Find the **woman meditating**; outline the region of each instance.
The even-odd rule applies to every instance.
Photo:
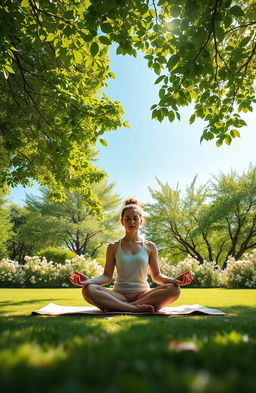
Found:
[[[92,279],[76,271],[69,279],[75,285],[82,286],[82,293],[85,300],[105,312],[110,311],[128,311],[137,313],[142,312],[154,312],[174,302],[180,296],[180,290],[179,286],[190,284],[193,279],[189,271],[175,278],[171,278],[161,274],[158,263],[158,253],[155,244],[140,237],[139,230],[143,220],[143,212],[139,202],[134,197],[126,200],[121,213],[121,222],[124,228],[125,233],[123,238],[108,245],[106,252],[106,261],[103,275]],[[110,282],[115,268],[118,271],[113,290],[101,286]],[[150,289],[147,279],[148,266],[149,267],[152,279],[155,283],[160,284],[157,288]]]

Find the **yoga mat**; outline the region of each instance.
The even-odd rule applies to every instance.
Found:
[[[50,316],[71,315],[100,315],[104,316],[109,315],[137,315],[168,316],[199,315],[197,314],[206,315],[225,315],[225,313],[220,310],[212,308],[202,306],[197,304],[191,305],[185,305],[174,307],[163,307],[160,311],[152,313],[148,312],[135,313],[131,312],[121,311],[113,311],[104,313],[98,308],[93,306],[87,307],[65,306],[58,305],[53,303],[50,303],[40,309],[35,311],[32,311],[31,315],[46,315]]]

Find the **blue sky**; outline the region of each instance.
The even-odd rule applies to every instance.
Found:
[[[135,196],[145,203],[152,201],[148,187],[157,188],[156,177],[174,187],[178,184],[184,190],[186,185],[190,184],[196,174],[198,177],[198,185],[207,182],[212,175],[216,175],[221,172],[228,173],[232,168],[240,174],[248,169],[250,163],[255,164],[256,158],[255,150],[256,142],[256,135],[254,113],[245,114],[244,118],[248,126],[240,129],[241,137],[234,140],[230,146],[225,145],[217,148],[214,141],[199,143],[204,123],[198,120],[190,126],[188,120],[192,113],[192,108],[182,108],[181,113],[181,120],[170,123],[166,120],[161,123],[151,119],[150,107],[158,101],[158,93],[159,85],[153,85],[157,77],[153,71],[147,68],[146,62],[140,54],[137,58],[126,56],[116,56],[113,51],[111,58],[111,69],[116,75],[116,79],[109,81],[108,95],[113,99],[120,101],[125,111],[125,119],[129,121],[130,129],[121,129],[106,133],[103,138],[109,143],[107,147],[96,145],[99,152],[99,160],[96,165],[105,170],[109,175],[109,181],[116,183],[115,189],[122,197]],[[26,193],[38,194],[37,187],[29,188],[18,186],[12,192],[11,197],[15,203],[23,205]]]

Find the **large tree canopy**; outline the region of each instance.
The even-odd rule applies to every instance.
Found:
[[[106,247],[106,243],[114,236],[118,237],[120,232],[117,207],[120,205],[120,196],[114,192],[114,184],[105,180],[99,184],[92,184],[93,191],[98,198],[102,203],[104,214],[104,220],[101,220],[85,202],[81,194],[78,192],[71,193],[65,190],[66,198],[64,201],[52,201],[49,197],[49,190],[46,188],[41,188],[41,197],[27,196],[26,201],[26,205],[22,209],[12,208],[12,218],[14,234],[12,239],[9,243],[9,251],[11,258],[22,260],[25,255],[35,254],[46,247],[58,247],[67,248],[79,255],[84,255],[94,257],[100,253]]]
[[[0,103],[1,107],[0,118],[0,150],[1,154],[0,173],[1,181],[13,185],[20,183],[25,185],[33,178],[41,185],[50,186],[52,195],[58,198],[65,197],[64,189],[82,191],[89,205],[97,208],[97,199],[92,195],[90,184],[102,180],[105,173],[92,165],[91,147],[100,139],[103,132],[127,125],[121,119],[122,109],[118,102],[111,101],[101,90],[107,79],[113,76],[108,65],[109,61],[106,46],[95,41],[93,46],[88,41],[88,31],[86,27],[85,13],[89,3],[85,1],[78,2],[64,1],[55,2],[26,0],[20,1],[8,0],[0,4],[1,52],[1,73],[0,86],[1,92]]]
[[[256,44],[255,40],[256,6],[254,0],[212,0],[206,1],[192,0],[124,0],[74,0],[4,0],[0,6],[0,27],[1,35],[0,66],[1,76],[0,150],[2,159],[0,165],[1,180],[13,185],[18,183],[27,184],[30,178],[35,179],[42,185],[50,186],[55,197],[64,196],[63,189],[83,191],[91,205],[97,205],[91,194],[90,183],[102,180],[104,173],[93,166],[88,156],[88,148],[94,145],[104,132],[127,124],[121,120],[122,109],[118,102],[111,101],[101,90],[108,78],[113,77],[108,64],[108,47],[113,43],[117,43],[117,54],[128,54],[136,56],[138,50],[143,51],[150,67],[158,76],[156,82],[160,84],[159,94],[160,102],[152,106],[152,117],[161,121],[166,117],[172,122],[176,118],[180,119],[179,108],[194,103],[194,112],[189,120],[191,124],[198,117],[206,121],[201,139],[216,139],[217,145],[230,144],[232,139],[239,136],[238,128],[246,124],[238,112],[252,111],[252,106],[255,101],[255,60]]]
[[[130,54],[135,56],[138,50],[143,51],[150,67],[159,75],[155,83],[162,83],[159,92],[160,102],[152,106],[152,117],[161,121],[166,117],[172,122],[176,118],[180,119],[179,108],[194,103],[194,112],[190,119],[190,123],[194,122],[197,117],[207,121],[201,139],[209,140],[215,138],[218,147],[224,142],[230,144],[233,138],[241,136],[237,129],[246,124],[238,112],[253,111],[252,105],[256,102],[255,91],[255,65],[256,43],[255,29],[256,21],[256,4],[254,0],[210,0],[206,1],[192,0],[163,0],[155,1],[143,0],[109,1],[95,0],[87,9],[85,20],[93,40],[99,39],[106,44],[113,42],[118,43],[117,54]]]
[[[227,175],[221,174],[206,184],[197,188],[194,180],[183,195],[179,189],[173,189],[167,184],[162,184],[158,179],[159,190],[150,189],[154,202],[147,205],[148,216],[145,231],[148,237],[159,245],[161,254],[169,256],[173,260],[179,261],[188,254],[202,262],[205,260],[214,261],[225,267],[229,256],[239,259],[247,252],[256,247],[256,167],[250,167],[248,171],[240,176],[234,171]]]

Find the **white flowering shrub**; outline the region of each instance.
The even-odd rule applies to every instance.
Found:
[[[98,264],[96,260],[86,260],[83,255],[74,257],[70,260],[66,260],[65,264],[55,263],[52,261],[48,261],[43,256],[43,258],[36,256],[32,257],[26,256],[24,265],[21,265],[17,262],[6,259],[0,260],[0,287],[29,287],[44,288],[71,287],[72,285],[69,280],[69,278],[75,270],[77,270],[91,278],[101,275],[103,272],[102,266]]]
[[[65,261],[65,264],[61,264],[50,261],[49,262],[44,258],[36,256],[30,257],[25,257],[25,264],[22,265],[15,261],[4,259],[0,260],[0,287],[29,287],[44,288],[71,287],[72,285],[69,280],[72,273],[76,270],[92,278],[103,274],[103,267],[95,260],[88,260],[82,255]],[[244,259],[236,261],[234,258],[229,258],[226,269],[222,270],[215,262],[204,261],[201,265],[196,259],[189,257],[180,262],[175,266],[170,263],[167,258],[160,258],[159,262],[162,273],[170,277],[176,277],[182,273],[190,271],[194,278],[189,287],[207,288],[212,287],[243,288],[256,288],[256,248],[249,254],[245,254]],[[150,279],[150,285],[154,285]]]
[[[7,259],[4,259],[0,260],[0,286],[3,287],[18,287],[25,286],[25,272],[22,266],[18,262]]]
[[[190,287],[219,287],[221,283],[219,277],[221,270],[219,266],[214,262],[204,261],[201,265],[197,259],[191,257],[187,257],[187,258],[180,262],[175,266],[170,264],[167,258],[161,258],[159,261],[161,272],[166,275],[174,278],[187,271],[190,271],[194,279],[190,285]]]
[[[236,260],[230,257],[227,262],[227,268],[223,271],[222,275],[222,279],[226,286],[230,288],[256,288],[256,249],[254,249],[250,255],[246,254],[244,260]]]

